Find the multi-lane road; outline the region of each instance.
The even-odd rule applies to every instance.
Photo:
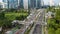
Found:
[[[44,12],[45,14],[44,9],[41,9],[37,10],[32,10],[31,13],[24,22],[26,24],[24,25],[28,27],[29,25],[30,24],[34,22],[35,22],[34,25],[35,23],[33,30],[32,29],[31,34],[42,34],[43,30],[42,32],[42,26],[44,25],[42,25],[44,18]],[[23,34],[24,34],[24,33],[26,29],[26,27],[23,27],[21,30],[20,32],[20,30],[15,33]]]
[[[42,30],[41,32],[42,28],[42,25],[38,24],[37,23],[33,32],[33,34],[42,34]]]
[[[34,10],[32,10],[30,15],[28,16],[26,20],[23,21],[25,22],[22,21],[23,24],[24,22],[25,27],[24,27],[16,32],[16,33],[23,34],[24,34],[25,30],[29,27],[29,24],[32,24],[35,20],[36,16],[37,18],[38,13],[40,13],[40,11]]]
[[[41,12],[40,13],[37,17],[35,21],[36,24],[33,32],[31,33],[34,34],[43,34],[44,32],[43,31],[43,27],[41,27],[45,25],[43,25],[44,23],[44,19],[45,11],[43,10],[37,10]]]

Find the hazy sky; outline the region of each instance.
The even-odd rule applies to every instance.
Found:
[[[55,3],[56,4],[60,2],[60,0],[53,0]],[[44,4],[48,4],[49,0],[44,0]]]
[[[43,0],[44,2],[44,4],[48,4],[49,0]],[[57,4],[59,1],[60,3],[60,0],[55,0],[53,1]],[[3,1],[1,0],[0,0],[1,3]]]
[[[1,0],[0,0],[1,3],[3,1]]]

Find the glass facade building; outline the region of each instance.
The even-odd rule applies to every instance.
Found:
[[[34,8],[36,8],[36,0],[34,0]]]
[[[30,0],[28,0],[28,7],[30,10]]]
[[[13,0],[13,8],[18,8],[18,0]]]
[[[18,0],[8,0],[8,7],[11,8],[17,8],[18,6]]]
[[[23,4],[23,0],[21,0],[19,2],[20,6],[18,7],[23,8],[24,8]]]
[[[3,0],[4,3],[7,3],[7,0]]]
[[[25,0],[3,0],[3,1],[5,4],[6,2],[5,7],[12,8],[24,8],[26,2],[24,3]],[[29,9],[32,8],[32,9],[36,8],[40,8],[41,6],[41,0],[26,0],[27,2],[26,6],[27,4]]]
[[[36,8],[40,8],[41,6],[41,0],[36,0]]]
[[[34,9],[34,0],[30,0],[31,5],[30,3],[32,9],[33,7]]]
[[[30,5],[30,8],[40,8],[41,6],[41,0],[31,0],[29,1],[30,3],[29,7]]]
[[[0,8],[3,8],[3,5],[0,4]]]
[[[28,7],[29,9],[34,8],[36,8],[36,0],[28,0]]]
[[[4,5],[3,4],[4,7],[2,8],[8,8],[8,5],[7,0],[2,0],[2,1]]]

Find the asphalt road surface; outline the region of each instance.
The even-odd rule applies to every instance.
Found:
[[[38,14],[41,15],[37,17],[36,21],[36,25],[32,34],[42,34],[43,31],[42,30],[43,28],[42,27],[43,25],[41,24],[45,24],[43,22],[44,18],[44,14],[45,14],[44,10],[38,10],[42,13]]]
[[[33,30],[33,34],[42,34],[42,25],[38,24],[35,26],[34,32]]]

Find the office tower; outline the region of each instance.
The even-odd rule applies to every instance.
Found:
[[[7,8],[7,0],[2,0],[3,8]]]
[[[41,0],[36,0],[36,8],[40,8],[41,6]]]
[[[7,0],[8,6],[8,8],[13,8],[13,5],[12,0]]]
[[[28,0],[23,0],[24,8],[24,9],[28,9]]]
[[[28,7],[31,8],[36,8],[36,0],[28,0]]]
[[[40,8],[42,5],[41,1],[42,2],[41,0],[30,0],[30,7],[33,8]]]
[[[2,8],[1,1],[0,2],[0,8]]]
[[[13,9],[23,8],[23,0],[7,0],[8,2],[7,1],[8,5],[8,8],[15,8]]]
[[[23,0],[20,0],[19,3],[19,5],[20,3],[19,8],[23,9],[24,8],[23,4]]]
[[[2,3],[0,1],[0,8],[2,8]]]
[[[6,8],[15,8],[15,9],[19,8],[24,9],[22,8],[26,9],[30,9],[33,8],[31,9],[37,8],[41,8],[39,7],[43,6],[43,1],[41,0],[3,0],[4,4],[3,6]]]
[[[34,0],[34,8],[36,8],[36,0]]]
[[[30,0],[28,0],[28,9],[32,8],[31,7],[31,5]]]
[[[41,0],[41,6],[44,6],[44,2],[45,1]]]
[[[7,0],[3,0],[4,3],[7,3]]]
[[[34,0],[30,0],[31,9],[32,8],[34,8]]]
[[[30,8],[36,8],[36,0],[30,0]]]
[[[18,8],[20,5],[20,3],[19,5],[20,1],[21,0],[18,0]]]
[[[8,8],[12,8],[17,9],[18,7],[18,0],[7,0],[8,6]]]
[[[18,0],[14,0],[13,3],[13,8],[17,9],[18,7]]]

